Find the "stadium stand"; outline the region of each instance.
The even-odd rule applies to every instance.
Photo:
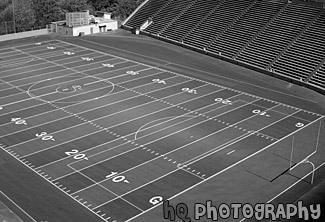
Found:
[[[162,32],[161,36],[165,36],[170,39],[181,42],[188,32],[193,29],[197,27],[198,22],[201,18],[201,15],[203,15],[211,10],[211,8],[215,8],[217,3],[217,2],[221,2],[221,0],[211,1],[202,0],[198,0],[183,14],[176,20],[165,30]]]
[[[183,13],[183,11],[187,9],[191,4],[194,0],[173,0],[172,2],[165,7],[154,16],[152,17],[153,21],[153,24],[149,26],[146,32],[148,32],[152,34],[159,35],[169,24],[170,23]]]
[[[144,6],[132,16],[128,22],[128,26],[136,28],[139,28],[148,18],[152,17],[157,13],[165,6],[171,1],[161,0],[149,0]]]
[[[308,80],[309,75],[314,71],[324,58],[325,52],[325,14],[322,13],[317,15],[307,28],[303,30],[303,31],[299,36],[283,53],[274,63],[272,67],[276,72],[284,75],[288,75],[292,78],[296,79],[298,78],[304,81]]]
[[[279,54],[283,51],[303,32],[305,28],[321,9],[319,8],[315,8],[303,5],[295,5],[291,4],[286,7],[256,38],[238,55],[237,60],[243,61],[265,69],[275,60]]]
[[[325,4],[319,3],[311,4],[297,0],[291,1],[279,0],[161,0],[149,0],[143,5],[135,13],[123,23],[122,27],[130,29],[141,26],[148,18],[152,18],[152,24],[142,31],[142,33],[198,51],[278,77],[311,88],[315,88],[325,94]]]
[[[313,75],[312,76],[310,82],[318,86],[323,87],[325,86],[325,60],[322,65],[317,72]]]
[[[305,41],[301,48],[303,48],[305,53],[309,55],[305,57],[309,59],[308,60],[309,64],[311,60],[313,62],[314,66],[317,66],[312,74],[309,79],[309,82],[318,86],[323,87],[325,86],[325,37],[324,39],[325,33],[325,11],[323,11],[323,12],[315,21],[311,27],[307,30],[305,35],[303,35]],[[315,58],[316,60],[322,59],[321,63],[316,64]],[[312,49],[312,52],[310,53],[310,49]],[[305,61],[304,63],[301,63],[306,65]],[[308,43],[308,45],[304,44]]]
[[[258,1],[242,16],[238,22],[225,32],[208,47],[208,50],[216,53],[220,52],[224,55],[232,58],[237,56],[238,53],[249,44],[250,40],[256,37],[256,34],[266,26],[272,19],[284,6],[284,4],[274,4],[270,2],[264,2]]]
[[[237,19],[239,15],[251,5],[254,1],[242,0],[231,0],[227,1],[222,1],[221,5],[217,6],[209,16],[195,29],[184,39],[184,43],[192,45],[198,48],[205,48],[209,46],[209,44],[213,42],[223,31]]]

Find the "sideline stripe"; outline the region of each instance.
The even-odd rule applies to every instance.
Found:
[[[226,88],[224,87],[220,87],[224,89]],[[240,161],[243,161],[247,158],[244,159]],[[183,75],[178,75],[178,76],[182,76]],[[195,81],[199,81],[201,80],[197,80]],[[212,85],[214,84],[208,83]],[[256,98],[255,95],[254,98]],[[239,160],[238,164],[240,162]],[[219,171],[218,175],[220,173]],[[209,176],[208,180],[210,178]],[[235,90],[230,90],[233,91]],[[191,77],[190,79],[192,79]],[[263,99],[262,97],[261,99]],[[279,104],[278,102],[277,104]],[[295,132],[297,132],[296,130]],[[214,174],[213,176],[215,176]],[[184,192],[186,192],[185,190]],[[177,195],[179,195],[178,193]],[[176,73],[176,75],[177,75],[177,74]],[[184,77],[185,76],[183,76],[183,77]],[[194,80],[195,80],[195,79],[194,78]],[[244,94],[245,94],[245,93],[244,92]],[[305,127],[304,126],[304,128],[305,128]],[[283,138],[282,137],[282,139],[283,139]],[[259,150],[259,152],[260,152],[260,151]],[[254,153],[254,155],[255,155],[255,154]],[[237,166],[237,163],[236,164]],[[189,187],[189,189],[190,189],[190,188]],[[183,192],[182,191],[182,193],[183,193]]]
[[[200,182],[195,185],[188,188],[174,196],[169,198],[169,200],[173,199],[178,196],[188,191],[214,177],[234,167],[248,159],[267,149],[271,147],[275,144],[285,139],[301,130],[310,125],[322,119],[324,117],[321,117],[316,120],[312,122],[307,124],[306,126],[295,131],[282,138],[276,142],[269,145],[258,151],[254,153],[235,163],[228,167],[209,177]],[[130,222],[130,221],[155,208],[161,205],[163,203],[160,203],[155,206],[139,214],[134,217],[127,220],[126,222]]]
[[[31,219],[36,222],[36,220],[23,209],[11,199],[4,193],[0,190],[1,195],[2,195],[12,203],[21,211],[27,216]]]

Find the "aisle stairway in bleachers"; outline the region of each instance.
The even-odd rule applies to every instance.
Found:
[[[227,56],[232,58],[236,56],[246,45],[250,40],[256,36],[270,21],[284,7],[284,3],[275,4],[271,2],[258,1],[242,16],[238,22],[237,22],[229,29],[222,35],[217,38],[208,48],[209,51],[217,53],[222,53],[222,55]]]
[[[308,54],[309,52],[309,61],[313,61],[313,58],[318,58],[322,59],[321,65],[318,65],[313,74],[309,78],[309,83],[311,83],[320,87],[324,87],[325,85],[325,11],[324,9],[321,15],[320,15],[310,28],[306,30],[305,42],[309,44],[308,45],[304,45],[304,49]]]
[[[216,57],[238,64],[244,65],[262,72],[313,88],[318,87],[325,93],[325,8],[320,5],[310,4],[296,0],[292,3],[285,0],[150,0],[135,12],[133,16],[122,25],[130,29],[140,27],[148,18],[152,18],[152,24],[145,28],[142,33],[167,41],[176,43]]]
[[[321,9],[303,5],[299,5],[291,4],[286,7],[266,28],[263,32],[258,35],[242,52],[238,55],[237,60],[252,64],[256,66],[264,69],[268,68],[273,61],[293,40],[299,36],[299,35],[316,15],[318,14]]]
[[[322,65],[316,72],[312,77],[310,81],[308,81],[315,85],[317,86],[324,87],[325,85],[325,60]]]
[[[221,1],[222,0],[210,1],[202,0],[198,0],[183,14],[172,24],[165,30],[161,33],[161,36],[164,36],[170,39],[181,42],[182,42],[185,35],[193,29],[200,23],[200,20],[204,19],[206,15],[208,15],[211,10],[212,9],[216,7]]]
[[[170,1],[162,0],[150,0],[141,8],[142,9],[138,11],[128,20],[126,25],[130,27],[136,28],[141,26],[149,17],[153,17],[161,8],[167,5]]]
[[[311,78],[311,80],[309,82],[317,86],[322,87],[324,88],[325,84],[325,62],[324,60],[323,64],[316,72]]]
[[[150,33],[152,34],[159,35],[168,24],[173,21],[176,17],[182,13],[182,11],[189,7],[189,4],[193,2],[193,0],[172,0],[172,2],[165,7],[154,16],[152,17],[153,21],[153,24],[148,27],[145,31]]]
[[[240,14],[252,4],[253,0],[224,0],[221,4],[216,6],[211,14],[198,26],[189,33],[183,41],[185,43],[201,49],[208,47],[209,43],[211,42],[229,26],[238,16]]]
[[[297,79],[301,79],[302,81],[306,81],[311,73],[313,72],[324,58],[325,54],[325,13],[320,13],[311,23],[292,44],[285,51],[274,63],[271,67],[275,72],[290,76],[292,78]]]

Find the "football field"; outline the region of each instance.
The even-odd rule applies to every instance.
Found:
[[[322,119],[322,115],[290,106],[226,87],[105,53],[59,40],[53,40],[8,48],[0,50],[0,148],[20,162],[22,167],[28,168],[44,179],[44,183],[48,183],[104,221],[147,221],[143,218],[162,204],[164,200],[174,200],[202,187],[205,183],[241,166],[248,161],[262,159],[263,165],[253,164],[244,170],[270,183],[288,171],[291,165],[295,179],[285,186],[281,186],[274,197],[290,188],[296,183],[309,177],[316,170],[325,164],[325,150],[318,149]],[[3,192],[23,209],[25,208],[12,194]],[[307,159],[313,166],[299,168]],[[204,199],[209,200],[211,191],[207,190]],[[39,221],[38,215],[29,214],[32,219]],[[164,221],[162,217],[151,221]],[[49,222],[60,220],[48,218]],[[11,185],[2,183],[2,187]]]

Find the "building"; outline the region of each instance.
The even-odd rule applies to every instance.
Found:
[[[98,17],[92,16],[94,15],[89,15],[89,10],[82,12],[78,12],[66,13],[66,20],[62,21],[52,22],[50,25],[50,32],[54,33],[58,33],[64,35],[76,36],[92,34],[96,33],[109,31],[118,29],[118,22],[112,19],[111,18],[111,13],[99,12]]]

